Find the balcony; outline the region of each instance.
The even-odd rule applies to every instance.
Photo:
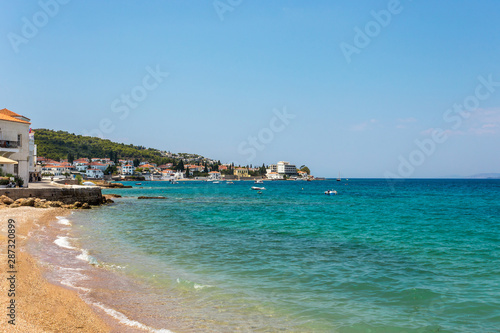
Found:
[[[19,149],[20,145],[18,141],[0,140],[0,151],[15,152],[19,152]]]

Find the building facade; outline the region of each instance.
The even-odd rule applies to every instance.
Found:
[[[30,179],[30,172],[36,172],[35,166],[36,156],[36,148],[34,144],[34,136],[30,134],[30,119],[3,108],[0,112],[0,156],[16,161],[18,164],[6,164],[0,165],[4,173],[8,173],[19,176],[24,182],[24,186],[27,187]]]

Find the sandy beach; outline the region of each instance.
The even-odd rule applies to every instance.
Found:
[[[41,228],[46,226],[58,216],[63,216],[70,214],[68,210],[58,208],[40,209],[29,207],[21,207],[14,209],[0,209],[1,222],[0,239],[1,246],[0,251],[2,260],[1,267],[1,286],[0,303],[4,313],[0,324],[1,332],[109,332],[110,328],[79,296],[76,292],[50,283],[43,277],[44,269],[26,250],[31,235]],[[7,272],[8,266],[7,248],[8,244],[8,223],[9,219],[15,220],[15,270],[15,297],[9,296],[10,282],[6,279],[13,275]],[[6,316],[7,308],[13,298],[15,302],[15,325],[9,324],[10,317]]]

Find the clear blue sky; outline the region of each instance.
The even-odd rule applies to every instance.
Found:
[[[500,2],[496,1],[265,1],[234,0],[212,1],[69,1],[43,0],[14,2],[2,1],[0,5],[0,106],[31,118],[33,128],[48,128],[80,134],[101,132],[106,139],[178,152],[191,152],[228,162],[259,165],[285,160],[298,165],[307,164],[316,176],[336,176],[340,170],[345,177],[438,177],[500,171],[500,27],[498,23]],[[467,104],[465,112],[449,108]],[[431,135],[437,129],[442,129],[441,136]],[[161,71],[154,79],[149,72]]]

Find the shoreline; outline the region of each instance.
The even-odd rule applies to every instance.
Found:
[[[34,234],[41,229],[48,227],[50,222],[56,220],[56,216],[69,216],[70,210],[58,208],[40,209],[29,207],[20,207],[15,209],[1,209],[2,217],[0,237],[1,243],[6,245],[0,249],[3,260],[2,265],[7,265],[7,221],[12,218],[15,222],[16,237],[15,250],[16,267],[15,293],[14,297],[8,297],[9,284],[7,271],[3,271],[1,275],[2,294],[0,296],[0,302],[2,309],[6,309],[13,299],[16,305],[15,316],[15,326],[8,323],[9,317],[3,315],[0,327],[10,332],[51,332],[55,331],[66,332],[110,332],[111,328],[79,295],[76,291],[53,284],[44,276],[48,271],[28,250],[28,245]]]

